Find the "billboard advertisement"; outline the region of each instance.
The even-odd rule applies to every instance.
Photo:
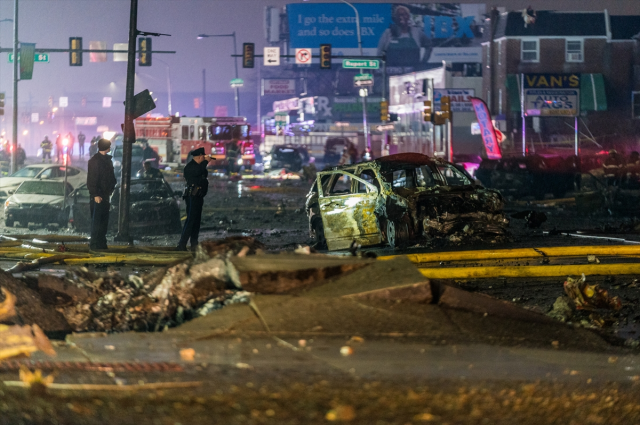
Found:
[[[434,64],[441,64],[442,60],[461,63],[481,63],[482,30],[486,8],[485,4],[429,3],[354,3],[359,16],[361,38],[364,55],[387,57],[387,64],[391,74],[396,73],[393,68],[399,68],[404,72],[430,68]],[[311,48],[317,50],[320,44],[327,43],[332,45],[334,55],[359,55],[355,12],[349,5],[341,3],[297,3],[287,5],[290,42],[290,48]]]
[[[474,112],[474,108],[470,99],[475,96],[475,89],[433,89],[434,99],[434,110],[441,110],[440,99],[444,96],[448,96],[450,99],[451,112]]]

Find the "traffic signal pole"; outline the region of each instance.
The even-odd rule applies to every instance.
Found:
[[[124,129],[120,192],[118,231],[115,240],[126,242],[132,245],[133,241],[130,236],[129,219],[129,207],[132,153],[132,147],[135,142],[135,132],[133,119],[134,113],[135,66],[136,52],[136,42],[138,34],[137,27],[137,16],[138,0],[131,0],[130,23],[129,33],[127,75],[126,89]]]
[[[13,102],[12,133],[12,139],[11,144],[12,148],[10,165],[10,174],[17,172],[17,161],[18,117],[18,82],[19,78],[18,59],[17,61],[19,51],[18,46],[18,0],[14,0],[14,19],[13,23],[14,31],[14,38],[13,53],[14,57],[13,68]]]

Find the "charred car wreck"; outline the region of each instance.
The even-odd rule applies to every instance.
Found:
[[[454,243],[471,240],[501,240],[507,233],[508,220],[503,213],[503,198],[497,191],[486,189],[476,184],[451,163],[419,154],[410,153],[386,156],[373,161],[335,168],[318,173],[316,180],[307,197],[306,208],[309,219],[311,236],[316,238],[318,247],[326,246],[330,250],[348,249],[354,241],[363,246],[386,244],[393,247],[417,243],[428,245],[437,241]]]

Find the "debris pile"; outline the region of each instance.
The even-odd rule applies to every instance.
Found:
[[[43,274],[38,277],[36,287],[32,289],[26,288],[8,274],[5,280],[14,280],[13,285],[29,292],[29,296],[62,317],[67,329],[78,331],[110,332],[119,331],[156,331],[179,324],[193,317],[206,314],[229,303],[237,302],[246,298],[246,293],[240,292],[240,280],[238,272],[229,258],[236,256],[242,257],[256,253],[263,249],[263,245],[252,238],[236,237],[218,241],[206,241],[200,244],[193,259],[172,264],[143,275],[124,276],[117,271],[93,272],[84,267],[69,269],[63,278]],[[8,282],[0,282],[4,287]]]

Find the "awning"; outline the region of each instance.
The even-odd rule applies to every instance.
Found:
[[[581,74],[580,107],[580,111],[607,111],[606,91],[602,74],[585,74]],[[510,112],[520,112],[521,105],[520,96],[520,76],[516,74],[508,74],[505,84],[507,90],[509,105]]]
[[[519,112],[521,109],[520,90],[519,79],[519,75],[509,74],[505,83],[511,112]]]
[[[604,80],[602,74],[581,74],[581,82],[580,107],[581,111],[607,111],[607,104]]]

